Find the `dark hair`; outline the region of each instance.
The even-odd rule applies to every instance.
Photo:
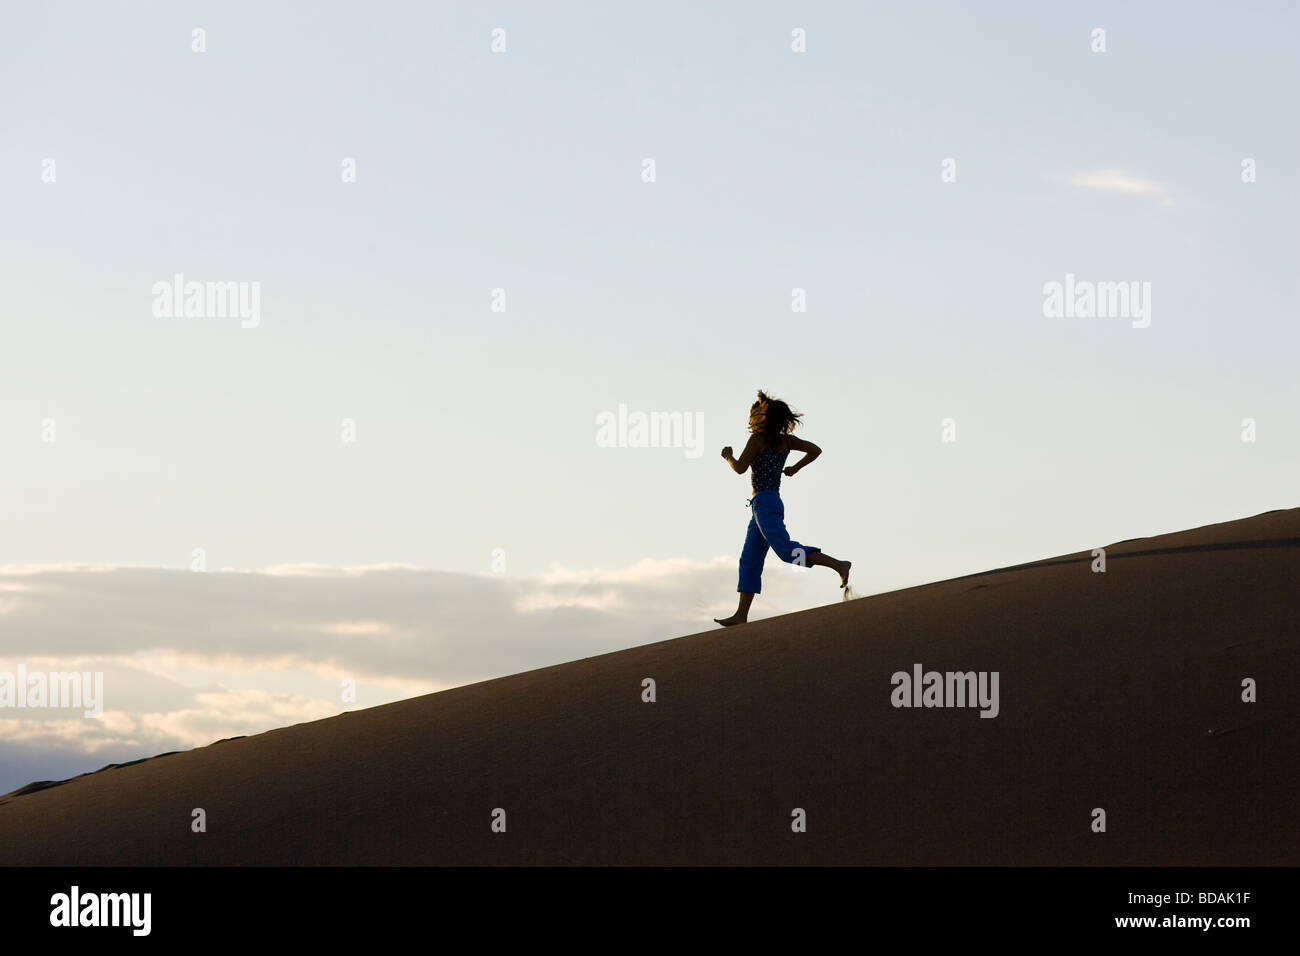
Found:
[[[770,444],[775,443],[781,436],[790,432],[802,420],[802,413],[794,412],[786,402],[770,397],[764,391],[758,390],[758,400],[750,407],[750,432],[762,434],[766,442]]]

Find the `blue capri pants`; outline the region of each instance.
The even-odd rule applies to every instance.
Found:
[[[784,506],[777,489],[768,489],[759,492],[750,499],[751,518],[739,563],[739,581],[737,591],[757,594],[761,592],[761,577],[768,548],[772,549],[782,561],[807,567],[809,555],[822,549],[814,546],[804,545],[791,539],[784,525]]]

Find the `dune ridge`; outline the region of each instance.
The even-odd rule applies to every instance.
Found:
[[[1106,573],[1094,573],[1089,550],[650,644],[125,765],[0,798],[0,865],[512,864],[873,864],[1294,865],[1300,862],[1298,671],[1300,667],[1300,508],[1106,546]],[[892,674],[922,671],[998,673],[998,714],[986,720],[975,707],[898,707]],[[193,809],[206,812],[207,833],[191,832]],[[1258,684],[1258,702],[1242,702],[1242,681]],[[1093,831],[1097,808],[1105,811],[1106,832]],[[654,702],[644,700],[646,678],[654,681]],[[805,832],[791,829],[802,810]]]

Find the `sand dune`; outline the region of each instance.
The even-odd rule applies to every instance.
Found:
[[[1093,573],[1089,551],[665,641],[115,768],[0,800],[0,864],[1207,864],[1300,864],[1300,709],[1300,508],[1110,546],[1106,573]],[[984,719],[974,707],[894,707],[891,675],[922,670],[998,673],[998,716]],[[191,832],[192,809],[206,810],[207,833]],[[1244,678],[1258,683],[1258,703],[1241,701]],[[1106,832],[1093,832],[1094,807],[1106,811]],[[655,680],[656,702],[641,700],[646,677]],[[806,814],[806,832],[791,831],[796,807]],[[496,808],[505,810],[505,833],[491,829]]]

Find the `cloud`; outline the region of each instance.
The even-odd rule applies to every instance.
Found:
[[[67,711],[0,708],[0,794],[28,782],[33,755],[48,754],[52,767],[65,768],[69,757],[81,753],[92,766],[182,749],[469,683],[712,629],[711,617],[731,613],[735,606],[735,557],[707,560],[647,559],[616,569],[555,568],[534,578],[462,574],[396,565],[357,567],[283,566],[257,571],[203,573],[155,567],[87,565],[7,566],[0,569],[0,669],[101,671],[104,675],[104,715],[98,720]],[[771,561],[754,618],[823,603],[834,591],[832,581]],[[356,683],[356,703],[342,701],[342,681]]]
[[[339,567],[308,563],[269,566],[258,572],[241,572],[245,573],[258,573],[275,576],[295,576],[328,577],[355,576],[384,571],[399,570],[415,571],[420,569],[412,565],[396,563]],[[234,572],[236,569],[222,568],[223,572]]]
[[[222,689],[195,694],[195,706],[170,712],[141,714],[138,719],[141,732],[161,740],[174,740],[187,747],[204,746],[220,738],[255,734],[273,727],[280,727],[337,715],[343,708],[330,702],[291,694],[254,690],[234,691]]]
[[[1060,177],[1064,182],[1077,187],[1099,191],[1163,199],[1162,205],[1173,205],[1172,199],[1167,198],[1171,188],[1168,184],[1138,176],[1121,169],[1104,169],[1089,171],[1079,171]]]
[[[686,558],[664,559],[643,559],[625,568],[608,570],[604,569],[575,570],[557,566],[538,577],[537,583],[545,587],[569,584],[677,584],[683,578],[704,570],[731,569],[735,564],[735,557],[718,557],[709,562],[696,562]]]
[[[376,635],[390,633],[391,629],[387,623],[380,621],[343,621],[319,625],[320,630],[326,633],[342,635]]]

